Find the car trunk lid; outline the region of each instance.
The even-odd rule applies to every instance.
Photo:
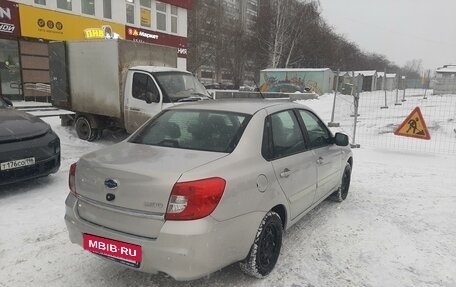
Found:
[[[170,194],[174,185],[184,172],[218,159],[226,155],[225,153],[206,152],[153,146],[125,142],[111,147],[82,157],[78,163],[76,175],[76,191],[80,197],[81,201],[78,207],[78,211],[81,217],[93,223],[124,232],[147,237],[156,237],[163,223]]]

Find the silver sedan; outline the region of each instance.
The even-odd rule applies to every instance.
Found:
[[[283,231],[289,228],[327,197],[341,202],[347,197],[353,160],[346,135],[339,133],[333,135],[318,116],[306,106],[282,101],[208,101],[189,104],[182,104],[166,110],[145,124],[125,141],[86,155],[71,166],[69,177],[70,192],[67,198],[65,219],[71,242],[81,245],[85,249],[101,257],[143,272],[165,272],[177,280],[189,280],[199,278],[235,262],[240,262],[241,269],[248,274],[260,278],[267,276],[274,268],[280,253]]]

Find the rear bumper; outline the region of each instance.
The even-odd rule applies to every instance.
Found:
[[[163,272],[178,280],[191,280],[200,278],[246,257],[254,240],[258,227],[264,215],[260,212],[248,214],[222,222],[217,221],[210,216],[202,219],[191,221],[165,221],[156,239],[149,239],[128,234],[92,224],[78,217],[76,205],[79,200],[70,193],[66,200],[66,209],[65,220],[71,242],[83,246],[83,234],[89,234],[138,245],[142,247],[142,261],[139,268],[128,267],[144,272],[150,273]]]

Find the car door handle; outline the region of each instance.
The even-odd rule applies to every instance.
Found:
[[[286,168],[280,173],[280,177],[285,178],[289,177],[293,172],[287,168]]]
[[[319,157],[316,162],[318,162],[316,163],[320,165],[323,164],[323,158],[321,157]]]
[[[130,108],[131,111],[140,111],[140,109],[138,108]]]

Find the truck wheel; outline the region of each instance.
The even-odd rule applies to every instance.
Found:
[[[96,135],[94,128],[91,125],[90,121],[84,116],[81,116],[77,118],[75,125],[76,131],[79,138],[83,140],[92,141],[95,139]]]
[[[248,275],[258,278],[264,278],[273,270],[279,256],[282,243],[282,233],[283,231],[281,217],[275,212],[271,211],[266,214],[261,223],[257,232],[255,240],[247,257],[244,261],[240,262],[240,267],[242,271]]]

